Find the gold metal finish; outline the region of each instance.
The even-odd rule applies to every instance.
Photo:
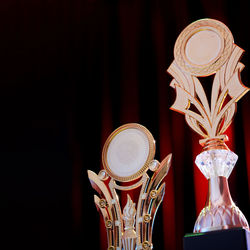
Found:
[[[240,73],[245,66],[239,61],[243,52],[243,50],[233,43],[233,39],[231,33],[225,25],[218,21],[210,19],[202,19],[188,26],[180,35],[176,42],[175,49],[175,59],[167,70],[174,78],[170,84],[176,91],[176,100],[170,109],[184,114],[187,122],[190,127],[204,138],[200,143],[204,145],[204,139],[216,138],[223,139],[225,135],[222,135],[231,123],[236,110],[236,102],[250,90],[243,85],[240,78]],[[180,53],[178,48],[182,48],[186,46],[187,40],[194,34],[204,29],[207,30],[214,30],[223,42],[220,46],[224,49],[217,56],[215,61],[204,65],[196,65],[200,70],[198,74],[191,66],[189,62],[185,59],[184,50]],[[212,87],[211,100],[210,106],[205,92],[200,81],[196,76],[206,76],[211,74],[215,74]],[[226,96],[231,100],[226,103]]]
[[[203,145],[202,141],[201,143],[203,147],[203,151],[211,150],[216,149],[220,149],[229,150],[226,144],[225,143],[224,139],[213,138],[211,139],[206,139]]]
[[[113,225],[112,221],[110,220],[106,220],[105,223],[106,228],[111,229]]]
[[[155,199],[157,196],[157,191],[156,190],[152,190],[150,193],[150,197],[153,199]]]
[[[151,246],[150,242],[146,241],[145,240],[142,244],[142,248],[145,249],[152,249]]]
[[[123,185],[128,181],[134,180],[135,176],[131,176],[121,181],[127,181],[121,185],[117,184],[117,180],[122,180],[118,176],[110,175],[107,165],[106,169],[109,179],[108,181],[104,172],[98,175],[88,169],[88,176],[92,186],[98,193],[101,197],[94,196],[95,203],[100,212],[101,212],[105,222],[107,232],[108,244],[111,248],[110,249],[124,250],[141,249],[152,249],[152,235],[154,219],[158,208],[163,199],[165,191],[165,183],[161,183],[167,174],[171,164],[172,155],[170,154],[160,163],[157,162],[151,179],[147,173],[149,163],[152,162],[154,153],[154,142],[153,138],[149,136],[151,145],[150,153],[146,165],[142,167],[141,173],[137,173],[138,182],[137,182],[127,186]],[[116,190],[126,191],[140,187],[140,194],[136,205],[128,194],[127,198],[127,203],[122,211]],[[109,143],[105,142],[105,149],[103,152],[104,164],[107,148]],[[123,129],[125,129],[135,125],[135,124],[123,125]],[[114,131],[107,141],[111,141],[115,135]],[[137,125],[135,126],[146,131],[144,127]],[[119,133],[120,129],[115,131]]]
[[[145,214],[143,218],[144,218],[143,221],[144,219],[144,223],[149,223],[151,219],[151,218],[150,214]]]
[[[203,152],[196,157],[196,164],[204,175],[209,181],[209,191],[206,206],[201,212],[195,224],[194,232],[200,232],[237,227],[249,228],[248,224],[246,219],[239,209],[233,202],[231,198],[227,180],[237,160],[237,155],[230,151],[225,143],[229,139],[224,133],[231,123],[236,111],[236,102],[250,90],[241,81],[240,74],[245,66],[239,61],[244,50],[234,44],[233,37],[227,26],[217,20],[209,19],[203,19],[195,22],[186,27],[181,33],[176,41],[174,52],[175,59],[167,70],[174,78],[170,84],[176,91],[176,99],[171,109],[185,115],[186,121],[191,128],[203,138],[199,141],[203,148]],[[198,79],[198,77],[204,77],[214,74],[211,91],[211,101],[209,102],[202,84],[203,78]]]
[[[99,204],[100,207],[102,208],[106,208],[107,206],[108,205],[106,200],[104,199],[100,199]]]

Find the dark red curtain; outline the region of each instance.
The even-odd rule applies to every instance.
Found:
[[[145,126],[150,130],[156,141],[156,158],[160,161],[169,153],[173,153],[172,167],[166,179],[166,193],[155,222],[153,241],[155,249],[181,250],[183,234],[192,232],[196,218],[205,203],[207,188],[207,182],[194,163],[195,156],[200,153],[199,137],[187,126],[183,115],[169,110],[175,99],[175,92],[169,85],[172,78],[165,72],[173,60],[173,50],[175,41],[182,30],[190,23],[201,18],[215,18],[225,23],[232,31],[236,44],[247,51],[241,61],[247,66],[242,73],[242,81],[248,87],[250,62],[249,11],[248,1],[160,0],[9,0],[0,2],[0,98],[1,108],[0,153],[1,177],[0,186],[2,219],[0,224],[4,232],[3,239],[7,241],[10,250],[15,245],[29,249],[88,249],[107,249],[105,229],[93,202],[94,191],[89,184],[86,171],[90,169],[98,173],[101,168],[101,153],[104,142],[112,131],[125,123],[136,122]],[[250,93],[238,102],[238,108],[233,125],[226,131],[230,139],[228,146],[238,155],[239,159],[229,180],[230,188],[233,199],[250,222],[249,196],[250,186],[250,120],[249,115]]]

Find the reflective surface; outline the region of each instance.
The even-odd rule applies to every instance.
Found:
[[[212,177],[209,181],[209,191],[207,197],[206,205],[205,206],[198,217],[194,227],[194,232],[196,233],[200,232],[204,232],[223,229],[227,229],[237,227],[241,227],[246,229],[250,229],[248,223],[245,217],[238,207],[236,206],[231,197],[228,185],[227,177],[218,176],[220,177]]]

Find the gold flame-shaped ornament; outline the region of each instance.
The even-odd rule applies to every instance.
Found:
[[[227,26],[221,22],[213,19],[202,19],[188,25],[181,33],[176,41],[174,49],[174,60],[167,71],[174,77],[170,84],[176,91],[176,100],[170,109],[184,114],[186,121],[190,127],[202,137],[200,143],[203,147],[203,152],[196,157],[196,164],[204,175],[209,181],[209,191],[206,205],[200,214],[197,220],[194,228],[194,232],[208,231],[236,227],[248,228],[248,223],[244,216],[236,206],[232,200],[230,194],[227,180],[238,158],[236,154],[229,150],[225,143],[229,139],[224,133],[231,123],[236,111],[236,104],[239,99],[249,91],[248,87],[244,86],[241,80],[240,74],[245,66],[239,61],[244,51],[234,43],[233,37]],[[204,77],[214,75],[212,86],[210,104],[201,82],[203,78],[197,77]]]
[[[135,204],[131,199],[129,195],[127,195],[127,202],[123,210],[123,216],[122,216],[124,223],[124,230],[123,234],[122,239],[123,248],[129,250],[134,250],[136,246],[136,238],[137,238],[135,230],[135,219],[136,213]]]

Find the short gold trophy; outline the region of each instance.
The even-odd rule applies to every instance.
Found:
[[[88,176],[92,186],[100,195],[94,195],[94,201],[98,209],[102,214],[106,227],[108,243],[108,249],[124,250],[145,249],[153,249],[152,235],[154,219],[158,208],[163,199],[165,191],[165,183],[162,183],[163,178],[167,175],[171,162],[171,153],[160,163],[154,159],[155,151],[155,142],[153,137],[149,131],[142,125],[134,123],[130,123],[122,126],[117,129],[108,137],[103,148],[102,157],[102,161],[104,169],[100,171],[98,175],[88,169]],[[136,188],[140,188],[140,192],[137,204],[133,202],[127,193],[127,203],[122,209],[117,191],[125,192]],[[151,177],[149,175],[149,168],[152,172]]]
[[[229,139],[224,133],[231,123],[236,110],[236,104],[239,99],[248,92],[249,88],[245,87],[242,83],[240,78],[240,74],[244,67],[240,60],[243,50],[234,43],[233,37],[228,27],[219,21],[211,19],[202,19],[188,25],[181,33],[176,41],[174,49],[174,60],[167,71],[174,77],[170,85],[176,90],[176,100],[170,109],[183,113],[189,126],[203,138],[199,141],[203,148],[202,152],[196,157],[195,163],[203,174],[208,179],[209,185],[209,189],[207,199],[205,206],[198,216],[194,228],[194,233],[203,232],[240,227],[245,229],[249,228],[247,220],[243,214],[233,201],[231,197],[228,185],[228,178],[237,160],[238,156],[228,148],[225,142]],[[207,96],[201,83],[203,78],[197,78],[214,75],[211,91],[211,101],[209,102]]]

